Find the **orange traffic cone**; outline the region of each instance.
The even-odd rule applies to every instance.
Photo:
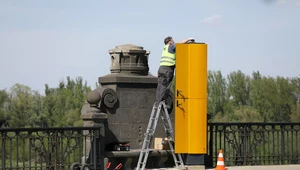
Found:
[[[215,169],[216,170],[226,170],[224,160],[223,154],[221,149],[219,152],[217,163],[217,165]]]

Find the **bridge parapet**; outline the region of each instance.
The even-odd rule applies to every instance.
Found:
[[[300,123],[209,123],[208,125],[209,155],[213,157],[209,162],[209,166],[215,166],[219,150],[222,148],[226,165],[230,166],[263,165],[273,165],[296,164],[300,164]]]

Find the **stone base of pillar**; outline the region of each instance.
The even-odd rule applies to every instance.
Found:
[[[138,162],[140,151],[140,149],[133,149],[129,151],[109,151],[105,152],[105,159],[111,164],[109,168],[106,170],[112,170],[121,163],[122,165],[122,169],[130,170],[134,170],[136,167]],[[174,160],[170,151],[166,150],[152,150],[149,152],[149,156],[147,162],[146,168],[149,169],[170,169],[175,168]],[[204,165],[202,161],[201,160],[197,163],[191,164],[185,159],[187,157],[183,157],[185,166],[186,167],[190,170],[199,170],[207,168],[211,168],[210,166]],[[203,159],[206,158],[207,154],[197,158]],[[190,156],[189,159],[191,158]],[[192,160],[187,160],[190,161]]]
[[[134,170],[137,166],[138,161],[140,152],[141,150],[137,149],[133,149],[129,151],[107,151],[105,154],[106,160],[107,158],[109,163],[110,161],[110,168],[107,169],[113,169],[121,163],[122,165],[122,169],[130,170]],[[149,152],[149,155],[146,166],[147,169],[168,168],[172,168],[175,166],[173,158],[171,152],[166,150],[153,150]]]
[[[185,154],[187,155],[183,155],[183,159],[185,164],[188,165],[204,165],[205,163],[205,155],[201,154]]]

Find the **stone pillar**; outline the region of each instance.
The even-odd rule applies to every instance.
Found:
[[[116,161],[116,163],[124,162],[123,168],[134,167],[137,162],[139,152],[135,149],[141,149],[143,140],[147,127],[152,109],[155,99],[157,83],[157,78],[149,73],[149,69],[148,62],[150,51],[144,50],[143,47],[128,44],[117,46],[109,52],[111,60],[110,74],[98,78],[100,86],[88,94],[87,99],[82,110],[82,117],[84,121],[84,126],[96,126],[100,121],[105,128],[104,139],[105,155],[112,161]],[[131,151],[127,152],[121,151],[119,157],[117,152],[108,152],[110,144],[117,144],[120,143],[129,143],[130,145]],[[159,152],[155,153],[158,158],[153,157],[147,161],[152,160],[153,165],[162,162],[167,165],[169,154],[165,153],[163,158],[162,153]],[[155,137],[165,137],[164,129],[160,118],[156,130]],[[173,98],[173,94],[171,94],[167,103],[171,106],[170,113],[170,117],[174,127]],[[122,153],[126,153],[127,156],[122,158]],[[89,151],[91,147],[87,146],[86,150]],[[154,141],[153,139],[152,148]]]
[[[107,123],[107,110],[114,108],[117,102],[117,98],[116,94],[112,89],[106,88],[97,88],[89,93],[81,111],[81,116],[83,120],[83,127],[99,127],[100,133],[96,135],[93,139],[90,139],[88,130],[84,131],[83,134],[88,136],[84,140],[83,156],[82,160],[82,164],[88,164],[101,161],[100,162],[103,167],[104,162],[105,142],[105,126]],[[95,157],[97,158],[92,159],[91,155],[91,151],[93,143],[95,143],[96,148],[93,148],[97,156],[102,153],[100,157]]]
[[[108,122],[106,132],[106,143],[123,142],[130,142],[131,149],[137,149],[141,148],[144,133],[145,133],[153,105],[155,101],[155,96],[157,84],[157,78],[149,73],[148,62],[150,51],[144,50],[143,47],[128,44],[116,46],[116,48],[109,51],[111,59],[110,74],[100,77],[98,81],[102,88],[109,88],[115,90],[118,100],[116,109],[108,111],[107,117]],[[162,125],[158,124],[155,137],[164,137],[164,131]]]

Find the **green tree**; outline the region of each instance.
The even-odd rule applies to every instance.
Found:
[[[39,100],[38,96],[41,96],[35,91],[31,90],[31,88],[27,86],[20,84],[15,84],[15,85],[11,87],[9,94],[8,110],[7,110],[9,114],[9,125],[12,127],[19,127],[34,126],[35,122],[39,122],[38,117],[39,119],[39,113],[40,113],[42,109],[42,105],[39,101]]]
[[[292,106],[291,109],[290,120],[293,122],[299,122],[300,120],[300,78],[298,77],[293,77],[295,78],[291,78],[290,83],[291,81],[292,91],[292,96],[294,97],[294,101]]]
[[[257,110],[250,106],[244,105],[246,106],[241,106],[235,109],[234,113],[232,114],[234,115],[232,120],[230,121],[237,122],[262,122],[264,121],[261,116],[259,112],[257,112]]]
[[[87,93],[92,90],[87,84],[87,82],[83,83],[82,77],[79,77],[74,80],[67,76],[67,82],[61,81],[58,88],[50,88],[46,83],[45,88],[45,93],[46,95],[44,99],[45,113],[47,118],[46,123],[49,126],[71,126],[78,125],[82,123],[80,116],[80,111],[83,104],[85,100]]]
[[[221,71],[209,71],[208,74],[208,114],[209,112],[212,116],[212,117],[219,113],[219,114],[224,115],[225,111],[224,106],[225,106],[227,101],[226,98],[225,93],[226,95],[226,90],[227,86],[225,78],[222,75]]]
[[[239,70],[233,72],[228,75],[228,85],[227,98],[233,101],[234,106],[236,107],[240,106],[249,105],[249,97],[250,87],[249,89],[250,83],[250,78],[251,77],[247,76]]]
[[[293,87],[291,83],[289,78],[285,78],[283,77],[277,76],[276,81],[276,85],[277,89],[276,98],[274,98],[274,103],[273,103],[275,111],[273,112],[274,114],[272,117],[272,121],[279,122],[289,122],[290,120],[291,110],[293,106],[295,103],[295,98],[293,95]]]
[[[288,78],[279,77],[273,78],[275,77],[269,77],[261,76],[258,72],[253,73],[253,78],[251,82],[251,86],[250,97],[252,106],[258,111],[263,118],[265,122],[286,122],[290,121],[291,108],[294,102],[294,98],[292,94],[293,89]]]
[[[257,110],[260,115],[265,122],[266,120],[266,116],[265,118],[264,114],[267,110],[265,108],[264,90],[263,87],[263,77],[260,73],[259,71],[252,73],[252,77],[250,86],[250,90],[249,94],[250,98],[250,105]]]
[[[8,95],[6,91],[4,90],[0,90],[0,121],[4,121],[8,119],[8,115],[6,107],[8,102]]]

